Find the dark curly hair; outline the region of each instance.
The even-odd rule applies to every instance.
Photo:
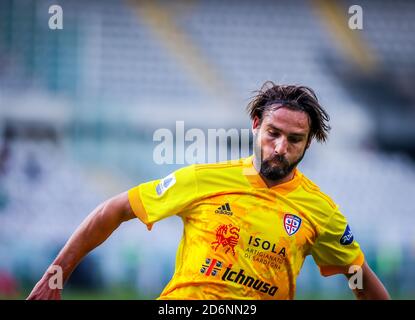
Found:
[[[286,85],[277,85],[271,81],[266,81],[259,91],[255,91],[256,94],[248,105],[247,110],[252,120],[257,116],[262,124],[264,113],[276,108],[285,107],[294,110],[299,110],[307,113],[310,120],[310,133],[309,140],[315,138],[319,142],[326,142],[330,129],[331,129],[328,123],[330,119],[329,115],[319,103],[316,95],[312,89],[306,86]]]

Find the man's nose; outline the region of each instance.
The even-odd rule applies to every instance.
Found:
[[[275,147],[274,151],[279,155],[285,155],[287,151],[288,144],[286,138],[282,137],[276,141],[275,146]]]

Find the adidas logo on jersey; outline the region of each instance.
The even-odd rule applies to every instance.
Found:
[[[215,211],[216,214],[222,214],[229,215],[229,216],[233,215],[233,211],[232,213],[229,203],[225,203],[225,204],[217,208]]]

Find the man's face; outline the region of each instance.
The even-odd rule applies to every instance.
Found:
[[[309,117],[305,112],[293,110],[285,107],[281,107],[264,113],[262,123],[260,123],[259,118],[255,118],[253,122],[253,130],[255,138],[255,148],[254,152],[257,163],[260,164],[260,172],[265,178],[275,181],[285,178],[298,164],[302,159],[309,145],[308,138],[310,130]]]

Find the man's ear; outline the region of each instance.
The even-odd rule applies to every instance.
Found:
[[[261,124],[260,121],[259,117],[257,116],[255,116],[252,122],[252,131],[254,135],[257,134]]]

